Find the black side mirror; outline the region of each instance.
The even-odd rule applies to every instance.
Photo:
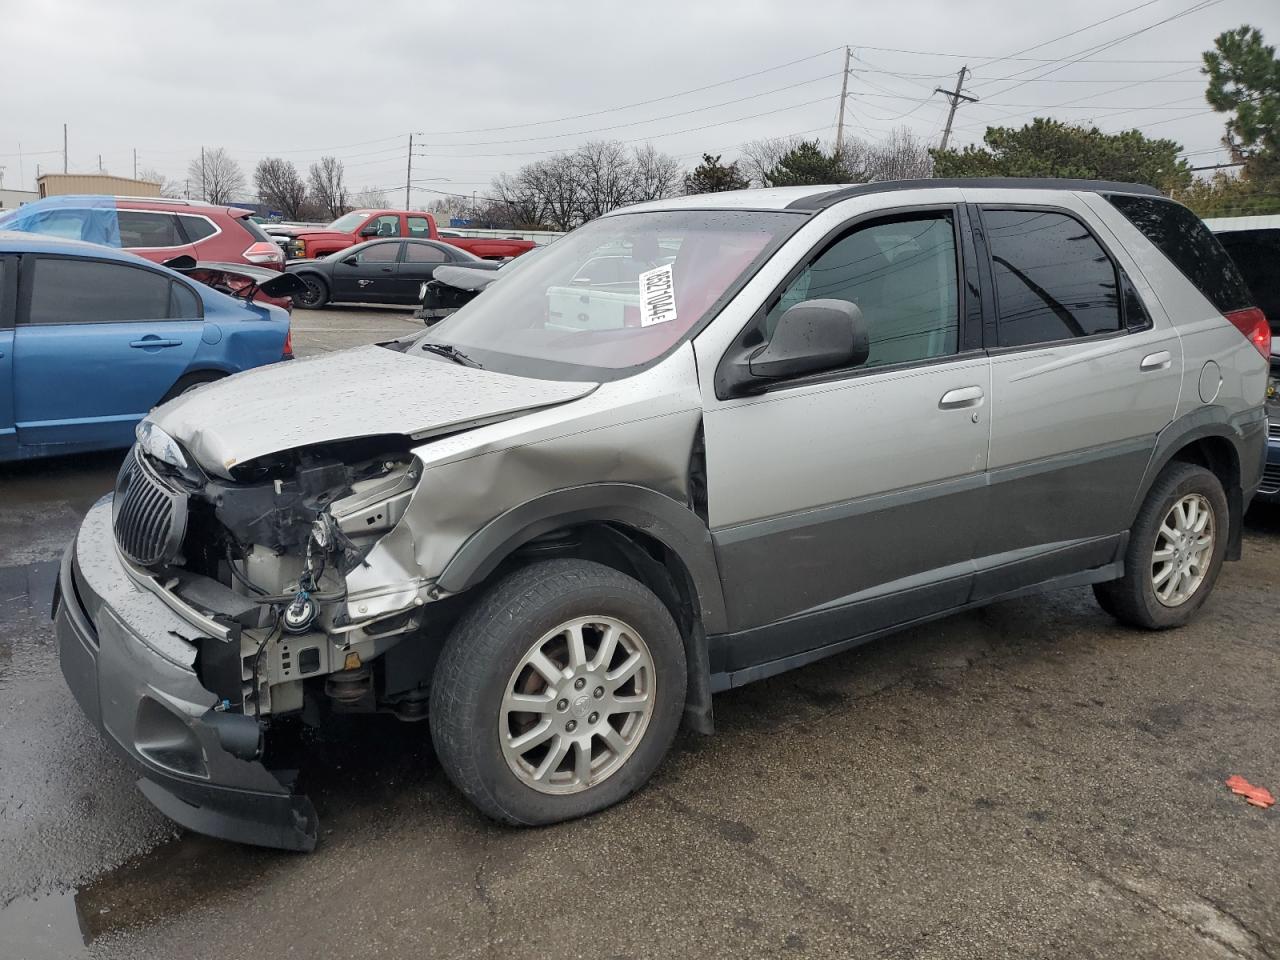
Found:
[[[804,375],[864,363],[869,354],[869,340],[866,324],[858,307],[848,301],[831,299],[816,299],[794,305],[781,316],[770,342],[755,352],[747,362],[750,377],[770,380]]]
[[[378,235],[378,229],[376,225],[370,224],[362,228],[359,233],[359,236],[364,237],[374,237]]]
[[[350,266],[359,266],[359,259],[358,255],[351,255],[346,257],[342,261],[343,263]]]

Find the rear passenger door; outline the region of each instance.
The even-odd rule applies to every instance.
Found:
[[[1112,561],[1131,518],[1132,506],[1159,432],[1174,418],[1182,377],[1182,346],[1152,292],[1122,249],[1109,249],[1092,228],[1085,208],[1065,197],[1062,207],[991,203],[973,211],[981,245],[988,250],[994,311],[989,311],[983,337],[992,359],[990,479],[986,521],[979,537],[975,600]]]
[[[23,259],[13,353],[14,417],[19,445],[72,444],[104,447],[129,445],[135,422],[155,406],[187,369],[199,348],[203,330],[201,302],[187,283],[145,266],[83,258],[26,255]]]

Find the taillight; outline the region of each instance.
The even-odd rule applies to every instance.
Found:
[[[270,263],[281,264],[284,258],[280,248],[274,243],[266,241],[257,241],[244,251],[243,256],[246,261],[257,264],[266,264]]]
[[[283,346],[282,355],[283,359],[293,359],[293,351],[291,339],[291,328],[289,328],[286,333],[286,338]]]
[[[1265,359],[1270,359],[1271,343],[1271,331],[1266,317],[1263,311],[1255,306],[1244,309],[1229,312],[1224,315],[1255,347]]]

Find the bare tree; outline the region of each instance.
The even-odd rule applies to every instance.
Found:
[[[160,188],[160,196],[174,199],[183,197],[183,187],[180,181],[171,180],[158,170],[154,168],[146,168],[139,172],[137,179],[147,182],[158,184]]]
[[[387,196],[385,191],[375,187],[366,186],[353,193],[350,197],[350,205],[354,208],[364,208],[373,209],[386,208],[388,204]]]
[[[932,176],[933,166],[928,143],[916,135],[908,127],[902,126],[893,130],[887,139],[873,144],[867,149],[865,167],[866,179],[874,181],[928,178]]]
[[[759,139],[742,145],[742,158],[738,162],[739,168],[749,179],[753,187],[767,186],[767,175],[777,167],[782,158],[799,147],[803,138],[792,136]]]
[[[635,168],[624,146],[618,141],[591,141],[582,145],[573,155],[573,163],[580,193],[580,211],[583,222],[594,219],[628,203],[635,194],[637,184]]]
[[[582,191],[574,156],[570,154],[560,154],[539,162],[526,168],[533,189],[537,190],[545,207],[546,219],[557,229],[570,230],[580,222],[582,205]]]
[[[348,210],[348,198],[344,180],[344,167],[340,160],[332,156],[326,156],[316,163],[311,164],[309,170],[310,197],[323,214],[335,219]]]
[[[302,217],[307,197],[306,185],[293,162],[278,158],[263,158],[257,165],[254,172],[254,181],[259,200],[273,210],[278,210],[285,220],[298,220]]]
[[[223,147],[205,149],[188,164],[188,175],[194,193],[198,187],[199,198],[214,204],[228,204],[244,193],[246,185],[244,176],[238,164]]]
[[[678,161],[671,155],[659,152],[649,143],[642,147],[633,148],[632,162],[634,169],[634,191],[630,202],[641,202],[666,198],[677,194],[680,190],[683,178],[683,172]]]
[[[543,182],[536,169],[541,164],[532,164],[523,168],[514,175],[504,173],[494,179],[490,191],[506,210],[512,225],[541,226],[550,220],[547,198],[543,188]],[[498,211],[485,211],[495,215]]]

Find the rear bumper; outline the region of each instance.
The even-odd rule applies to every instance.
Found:
[[[197,647],[187,640],[200,632],[155,596],[134,583],[118,558],[110,525],[109,496],[92,507],[78,535],[64,555],[54,598],[54,616],[60,664],[66,681],[87,717],[137,772],[139,789],[165,816],[194,831],[238,842],[307,852],[315,846],[318,819],[310,800],[294,793],[258,761],[241,758],[253,752],[253,719],[213,711],[218,698],[202,686],[195,672]]]
[[[1280,436],[1268,440],[1265,464],[1260,484],[1254,500],[1275,503],[1280,502]]]

